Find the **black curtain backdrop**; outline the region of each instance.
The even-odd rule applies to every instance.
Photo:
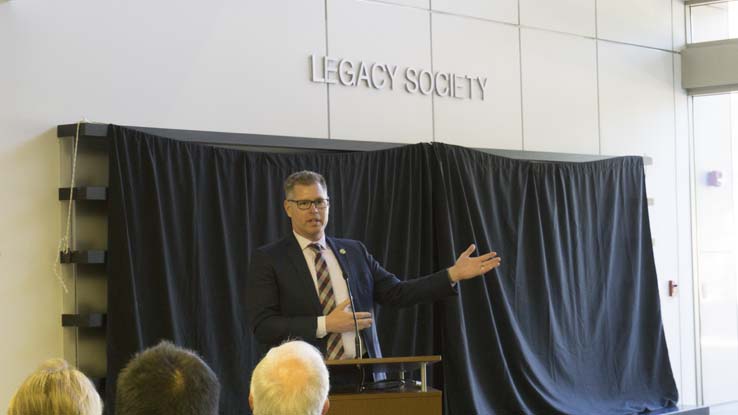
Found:
[[[462,283],[458,302],[450,303],[443,318],[447,334],[443,349],[445,362],[446,390],[450,396],[444,401],[448,414],[629,414],[656,410],[676,404],[678,396],[670,365],[661,319],[659,298],[648,216],[643,164],[641,157],[624,157],[585,163],[544,163],[507,159],[459,147],[437,144],[433,147],[442,176],[436,179],[444,190],[436,193],[436,205],[442,208],[444,233],[438,232],[441,262],[446,261],[471,237],[483,251],[493,250],[501,253],[503,262],[496,275]]]
[[[384,356],[443,354],[444,362],[435,372],[434,385],[443,387],[446,414],[627,414],[670,406],[678,399],[662,328],[641,159],[627,157],[589,163],[538,163],[501,158],[468,149],[440,144],[420,144],[376,152],[276,154],[248,152],[176,141],[113,125],[111,138],[108,311],[108,384],[105,408],[112,414],[116,376],[135,353],[166,338],[200,353],[222,380],[221,414],[246,414],[250,373],[260,357],[246,319],[242,292],[252,250],[291,232],[283,207],[282,181],[289,173],[307,168],[325,175],[332,204],[327,234],[361,240],[385,267],[403,278],[411,279],[453,264],[456,255],[473,242],[483,251],[495,250],[504,258],[498,271],[461,284],[459,297],[403,309],[378,306],[375,312]]]

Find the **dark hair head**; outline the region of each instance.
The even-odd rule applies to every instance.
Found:
[[[120,373],[117,382],[115,411],[117,415],[216,415],[218,411],[220,390],[220,384],[215,374],[209,367],[195,352],[178,347],[168,341],[163,341],[157,345],[137,354]]]
[[[285,180],[284,185],[285,197],[290,199],[294,185],[305,185],[320,184],[323,189],[327,191],[326,181],[322,175],[312,171],[305,170],[290,174]]]

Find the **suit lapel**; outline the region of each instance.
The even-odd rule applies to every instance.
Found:
[[[331,238],[326,236],[326,241],[330,248],[333,252],[339,264],[344,275],[344,278],[348,278],[351,284],[353,277],[350,272],[351,271],[346,254],[346,250],[339,244],[341,243]]]
[[[286,239],[287,244],[286,249],[287,255],[295,270],[295,279],[298,284],[300,289],[307,294],[308,303],[316,310],[317,315],[322,315],[322,308],[316,291],[315,286],[303,253],[294,235],[289,235]]]
[[[351,285],[351,292],[355,294],[357,289],[357,276],[352,274],[352,269],[350,266],[350,260],[346,250],[339,241],[332,238],[326,237],[326,241],[332,250],[337,259],[345,278],[348,278],[347,282]],[[364,346],[365,346],[370,357],[380,356],[376,352],[376,350],[372,333],[373,328],[371,329],[365,329],[360,331]],[[360,305],[356,303],[361,299],[353,298],[354,304],[357,308],[357,311],[370,311],[370,309],[362,310]]]

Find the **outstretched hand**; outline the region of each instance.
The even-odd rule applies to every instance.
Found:
[[[490,252],[486,254],[475,257],[470,256],[476,249],[475,245],[471,244],[465,251],[461,253],[456,262],[452,267],[448,268],[449,278],[454,282],[469,279],[486,273],[499,266],[501,261],[496,252]]]

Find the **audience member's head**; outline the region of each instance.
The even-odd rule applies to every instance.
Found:
[[[329,375],[321,354],[316,348],[302,341],[291,341],[271,349],[256,367],[252,373],[249,402],[254,415],[269,415],[292,414],[317,415],[325,414],[330,406],[328,398],[329,386]]]
[[[72,367],[62,359],[51,359],[46,361],[22,383],[11,400],[8,410],[8,415],[102,415],[102,402],[92,383],[83,373]]]
[[[116,415],[214,415],[218,412],[220,389],[220,384],[215,374],[209,367],[195,352],[178,347],[169,342],[163,342],[136,355],[120,373],[117,382],[115,410]]]

